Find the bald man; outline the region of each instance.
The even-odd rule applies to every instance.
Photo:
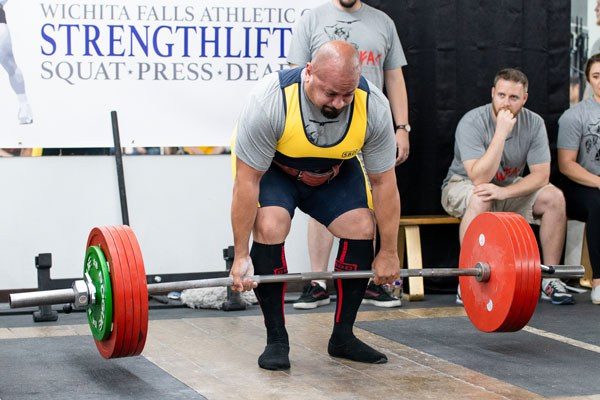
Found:
[[[395,140],[389,103],[381,91],[361,77],[358,53],[352,45],[343,41],[332,41],[322,46],[305,68],[288,69],[265,77],[251,93],[239,119],[235,148],[237,172],[234,185],[231,214],[235,248],[235,257],[232,273],[235,290],[249,290],[256,284],[243,276],[254,274],[287,274],[284,245],[296,207],[329,228],[332,234],[340,238],[335,267],[337,271],[374,270],[376,284],[391,283],[400,276],[397,249],[397,228],[399,223],[400,201],[395,178]],[[353,324],[367,285],[368,279],[336,280],[337,300],[333,332],[329,341],[328,353],[332,356],[368,363],[386,363],[387,357],[353,336]],[[290,368],[288,335],[285,327],[284,310],[285,284],[262,284],[254,289],[262,310],[267,333],[267,346],[257,362],[262,369],[279,370]],[[375,258],[373,250],[374,225],[372,209],[381,233],[381,249]],[[363,154],[364,166],[356,156],[360,150]],[[369,190],[364,170],[372,184]],[[250,232],[254,241],[249,251]]]

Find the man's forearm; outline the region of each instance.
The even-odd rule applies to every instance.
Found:
[[[522,179],[515,183],[505,187],[506,191],[507,198],[514,198],[528,195],[540,189],[545,186],[548,182],[548,177],[546,174],[536,173],[530,173]]]
[[[394,170],[390,173],[386,172],[380,179],[372,180],[372,193],[375,216],[381,240],[380,251],[397,253],[397,238],[399,226],[400,212],[400,199],[397,187]]]
[[[559,163],[561,173],[573,181],[584,186],[600,188],[600,176],[592,174],[575,161],[571,161],[564,163]]]
[[[385,87],[393,118],[396,124],[408,124],[408,105],[407,92],[405,82],[401,68],[385,72]]]
[[[234,240],[235,257],[247,257],[249,254],[249,240],[257,213],[258,198],[259,190],[259,185],[250,181],[243,181],[236,179],[233,190],[233,195],[231,211],[231,217]]]
[[[474,185],[491,182],[495,175],[499,167],[504,148],[504,138],[495,134],[488,148],[483,156],[474,163],[470,171],[467,171],[469,177]]]

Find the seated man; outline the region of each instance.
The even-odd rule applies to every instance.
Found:
[[[255,272],[260,275],[287,273],[284,244],[296,206],[326,226],[340,241],[335,270],[375,270],[374,281],[378,284],[391,283],[400,276],[397,249],[397,234],[400,211],[400,201],[395,178],[395,140],[389,104],[382,92],[361,77],[358,53],[351,44],[341,41],[332,41],[322,46],[305,68],[288,69],[265,77],[252,93],[240,116],[234,151],[237,157],[231,214],[235,249],[235,257],[231,272],[234,290],[248,290],[256,284],[244,277]],[[338,297],[328,352],[332,356],[368,363],[386,363],[386,356],[353,336],[353,325],[369,279],[347,279],[334,282]],[[285,327],[284,310],[285,283],[270,283],[256,287],[255,292],[263,313],[267,334],[267,346],[257,362],[262,369],[278,370],[290,368],[288,334]],[[374,226],[371,207],[374,211],[381,236],[381,249],[375,257],[373,249]],[[356,153],[363,152],[364,166],[371,184],[371,191]],[[251,231],[254,241],[250,252],[248,244]]]
[[[460,226],[460,238],[461,244],[467,228],[475,216],[486,211],[509,211],[521,214],[530,223],[539,224],[542,255],[545,264],[559,264],[565,239],[566,224],[565,201],[561,191],[549,183],[550,167],[550,154],[547,135],[543,119],[538,115],[524,107],[528,94],[528,80],[524,73],[515,69],[504,69],[497,73],[491,93],[492,103],[470,110],[459,122],[456,132],[454,158],[442,187],[442,207],[451,215],[462,219]],[[574,299],[559,279],[543,279],[542,284],[542,298],[557,304],[574,304]],[[522,177],[526,164],[531,172]],[[458,292],[457,302],[462,303]]]

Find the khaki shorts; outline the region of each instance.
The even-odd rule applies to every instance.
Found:
[[[467,208],[474,186],[469,179],[458,175],[453,175],[442,191],[442,206],[448,214],[461,219]],[[541,220],[533,216],[533,206],[541,190],[554,185],[549,184],[534,192],[525,196],[503,200],[497,200],[493,201],[491,211],[496,212],[514,212],[520,214],[531,224],[539,225]],[[517,177],[515,182],[523,178]]]

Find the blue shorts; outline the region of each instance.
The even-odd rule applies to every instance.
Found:
[[[0,5],[0,23],[6,23],[6,17],[5,12],[2,5]]]
[[[296,206],[322,224],[327,226],[339,216],[350,210],[361,208],[372,208],[371,195],[366,176],[358,159],[355,157],[342,163],[338,175],[329,182],[316,187],[309,186],[299,181],[272,164],[262,177],[260,184],[259,207],[276,206],[285,208],[293,219]]]

